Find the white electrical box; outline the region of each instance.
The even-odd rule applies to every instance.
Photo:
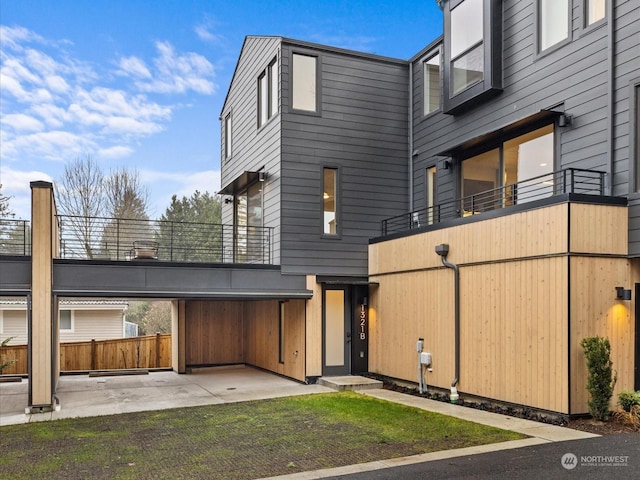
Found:
[[[431,353],[427,352],[421,352],[420,355],[420,364],[428,366],[430,366],[432,362],[432,357]]]

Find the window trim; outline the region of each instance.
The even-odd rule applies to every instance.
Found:
[[[320,204],[320,215],[321,221],[320,225],[322,238],[333,239],[340,239],[342,235],[341,202],[340,188],[341,182],[341,172],[339,167],[335,165],[322,165],[320,173],[320,186],[321,186],[319,194]],[[331,170],[335,171],[335,201],[334,199],[335,211],[336,233],[326,233],[324,230],[324,190],[325,192],[324,178],[325,170]]]
[[[299,49],[293,49],[290,56],[291,62],[289,77],[289,106],[290,112],[298,114],[314,116],[321,116],[322,110],[322,83],[321,85],[322,57],[318,52]],[[316,62],[316,106],[315,111],[297,109],[293,107],[293,87],[294,83],[293,60],[295,55],[307,56],[315,58]]]
[[[545,56],[559,49],[568,44],[572,41],[572,30],[571,26],[572,22],[572,0],[561,0],[567,2],[567,15],[568,19],[567,26],[567,37],[558,42],[542,50],[541,41],[542,37],[541,30],[542,25],[541,18],[541,0],[536,0],[534,4],[535,24],[534,37],[535,59]]]
[[[422,66],[422,112],[422,118],[430,116],[437,112],[442,110],[443,100],[443,51],[442,44],[440,44],[421,58],[419,62]],[[429,112],[426,112],[426,74],[427,62],[436,56],[440,57],[439,58],[438,87],[438,106]]]
[[[475,107],[481,102],[495,96],[501,92],[503,87],[503,56],[502,47],[503,39],[502,0],[481,0],[483,4],[483,37],[482,41],[483,51],[483,79],[469,86],[453,96],[452,74],[451,41],[451,10],[467,0],[458,0],[445,3],[444,14],[444,38],[442,106],[444,113],[455,115],[465,112]],[[456,57],[456,60],[464,56],[464,52]],[[465,50],[466,54],[474,48],[470,48]],[[478,41],[475,46],[481,45]]]

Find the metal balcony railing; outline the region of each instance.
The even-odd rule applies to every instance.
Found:
[[[604,180],[605,172],[572,168],[568,168],[522,181],[439,204],[432,207],[418,210],[386,219],[382,221],[381,232],[383,236],[436,224],[446,220],[470,216],[563,194],[570,193],[593,195],[604,195]]]
[[[0,254],[5,255],[27,256],[31,254],[31,233],[30,222],[27,220],[19,220],[4,218],[0,218]]]
[[[66,259],[129,261],[134,260],[152,260],[172,262],[203,263],[237,263],[270,264],[272,260],[272,227],[235,227],[231,225],[97,217],[58,216],[58,221],[60,240],[60,257]]]

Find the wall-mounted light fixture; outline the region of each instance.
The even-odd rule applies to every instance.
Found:
[[[224,199],[224,203],[226,204],[230,204],[234,202],[233,198],[230,198],[228,197]]]
[[[620,286],[616,286],[618,287],[615,287],[616,293],[616,299],[619,300],[631,300],[631,290]]]
[[[558,118],[558,126],[561,127],[565,127],[571,125],[573,116],[569,114],[562,113]]]
[[[264,171],[259,171],[258,174],[258,179],[260,182],[264,182],[265,181],[267,177],[267,173]]]
[[[448,170],[452,168],[452,161],[448,159],[443,161],[443,168],[444,170]]]

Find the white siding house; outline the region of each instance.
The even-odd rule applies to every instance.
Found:
[[[60,301],[59,307],[60,319],[60,342],[70,342],[124,338],[125,334],[126,311],[128,307],[128,302],[121,300],[107,300],[69,299]],[[12,345],[27,344],[28,340],[27,313],[27,303],[25,298],[11,298],[0,300],[0,339],[4,340],[9,337],[13,337],[9,344]]]

